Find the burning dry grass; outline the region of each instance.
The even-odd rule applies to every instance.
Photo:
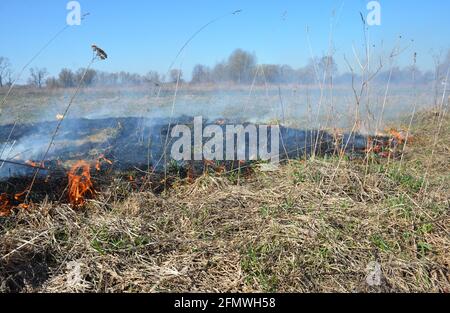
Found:
[[[231,291],[242,292],[266,291],[287,292],[351,292],[355,291],[368,292],[450,292],[450,258],[448,170],[449,121],[448,117],[431,169],[440,168],[429,175],[429,189],[423,194],[423,164],[429,161],[430,139],[426,140],[431,116],[420,117],[423,132],[415,139],[401,169],[398,161],[376,160],[367,163],[363,160],[344,160],[335,175],[336,158],[289,162],[274,173],[259,172],[255,166],[252,175],[239,177],[238,172],[203,175],[191,184],[180,180],[169,190],[158,195],[152,192],[133,192],[131,180],[115,179],[93,200],[87,200],[83,210],[74,210],[71,206],[44,201],[29,211],[19,211],[16,215],[0,220],[0,291],[91,292]],[[381,284],[369,285],[366,280],[373,262],[381,266]]]
[[[91,167],[88,162],[82,160],[75,163],[69,172],[68,177],[68,191],[69,201],[75,206],[80,206],[84,204],[87,196],[92,196],[95,192],[93,188],[93,183],[91,179],[91,173],[90,175]]]

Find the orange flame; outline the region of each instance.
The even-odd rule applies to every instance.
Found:
[[[43,168],[45,167],[45,163],[43,162],[42,164],[34,162],[35,161],[28,160],[24,163],[32,167],[39,168]]]
[[[386,145],[386,143],[382,141],[378,140],[374,140],[373,138],[369,136],[368,138],[366,150],[365,148],[364,152],[367,153],[374,153],[378,155],[381,155]]]
[[[100,171],[101,167],[101,162],[103,161],[109,164],[110,165],[114,164],[113,163],[112,161],[106,158],[104,154],[101,154],[97,160],[95,167],[97,171]]]
[[[92,196],[96,193],[93,188],[93,184],[91,178],[90,170],[90,166],[88,162],[81,160],[73,165],[69,172],[68,177],[69,182],[68,187],[68,193],[69,201],[72,205],[77,206],[82,206],[85,202],[86,196]]]
[[[390,132],[389,132],[392,137],[397,140],[399,144],[403,144],[404,143],[408,140],[410,142],[414,141],[414,137],[405,133],[404,131],[400,132],[395,129],[391,129]]]
[[[17,205],[13,204],[10,200],[10,198],[7,193],[3,193],[1,194],[0,195],[0,217],[5,217],[11,215],[13,209],[27,209],[31,206],[29,204],[21,203]],[[22,202],[24,201],[23,196],[28,192],[28,188],[26,190],[20,193],[14,194],[13,199],[17,202]]]
[[[11,213],[12,207],[6,193],[2,193],[1,195],[0,193],[0,217],[2,217],[9,216]]]
[[[194,172],[192,164],[191,166],[189,166],[187,175],[188,181],[188,183],[192,184],[194,181]]]
[[[21,199],[28,191],[28,189],[27,189],[21,193],[18,193],[14,195],[14,199],[17,201],[22,201],[22,199]]]

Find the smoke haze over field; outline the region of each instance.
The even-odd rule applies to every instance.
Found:
[[[333,117],[328,126],[349,127],[354,119],[354,92],[348,85],[335,86],[333,92],[329,91],[322,92],[317,86],[299,85],[283,85],[280,89],[277,85],[265,86],[236,86],[204,85],[200,86],[180,85],[175,98],[173,86],[161,88],[146,84],[138,87],[100,88],[86,88],[78,95],[69,113],[69,118],[143,117],[150,118],[168,118],[172,113],[175,117],[184,115],[193,116],[201,115],[213,119],[223,118],[260,123],[282,119],[284,110],[285,123],[302,127],[314,123],[318,113],[323,121],[331,114]],[[43,121],[54,121],[57,115],[62,113],[74,91],[73,89],[57,89],[53,90],[19,90],[9,101],[9,106],[3,109],[0,124],[12,123],[18,118],[19,122],[28,123]],[[434,91],[430,86],[418,87],[413,91],[410,86],[391,86],[385,106],[386,119],[395,119],[411,111],[415,98],[419,107],[431,107],[434,103]],[[384,102],[386,86],[378,83],[373,88],[369,97],[363,98],[370,101],[372,118],[376,119]]]

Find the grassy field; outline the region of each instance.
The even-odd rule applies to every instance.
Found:
[[[413,125],[414,140],[408,144],[403,161],[374,158],[355,160],[332,158],[318,158],[285,162],[276,172],[261,172],[256,165],[248,175],[241,175],[236,172],[224,174],[206,174],[191,183],[186,180],[178,180],[174,186],[161,194],[133,191],[130,181],[114,179],[79,211],[68,205],[44,201],[7,218],[0,218],[0,292],[160,292],[169,291],[266,292],[450,292],[450,190],[450,117],[426,111],[417,115]]]
[[[94,119],[110,117],[131,117],[166,118],[172,115],[172,105],[174,115],[201,116],[212,119],[225,118],[233,120],[258,123],[268,122],[286,118],[285,125],[300,128],[314,128],[319,127],[316,119],[320,117],[322,126],[337,127],[351,129],[355,118],[355,103],[353,90],[347,85],[334,86],[332,91],[322,90],[316,85],[257,85],[253,86],[243,85],[194,85],[186,84],[180,85],[175,97],[175,85],[167,84],[160,88],[152,85],[84,88],[77,96],[70,110],[68,118],[85,118]],[[0,108],[0,126],[15,123],[34,123],[44,121],[54,121],[57,115],[64,111],[75,91],[73,88],[59,89],[40,88],[23,88],[14,91],[9,97],[5,106]],[[388,101],[384,101],[386,85],[374,85],[369,97],[361,96],[361,116],[366,117],[368,123],[373,125],[380,115],[380,111],[384,110],[383,121],[396,121],[403,116],[412,112],[414,101],[420,109],[430,107],[433,103],[433,87],[427,85],[415,87],[415,95],[409,85],[390,85]],[[0,88],[0,99],[4,96],[7,90]]]

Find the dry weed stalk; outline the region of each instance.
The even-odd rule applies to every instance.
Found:
[[[54,131],[40,163],[40,164],[44,164],[44,162],[47,158],[49,152],[53,145],[57,135],[65,118],[66,118],[69,111],[75,99],[78,95],[83,85],[85,77],[94,62],[99,59],[103,61],[106,57],[106,53],[100,51],[100,49],[93,44],[93,55],[88,65],[85,69],[79,81],[76,89],[66,107],[62,115],[62,118],[58,119],[57,125]],[[29,199],[29,197],[40,171],[40,168],[36,168],[30,185],[26,192],[25,201],[26,203]]]

